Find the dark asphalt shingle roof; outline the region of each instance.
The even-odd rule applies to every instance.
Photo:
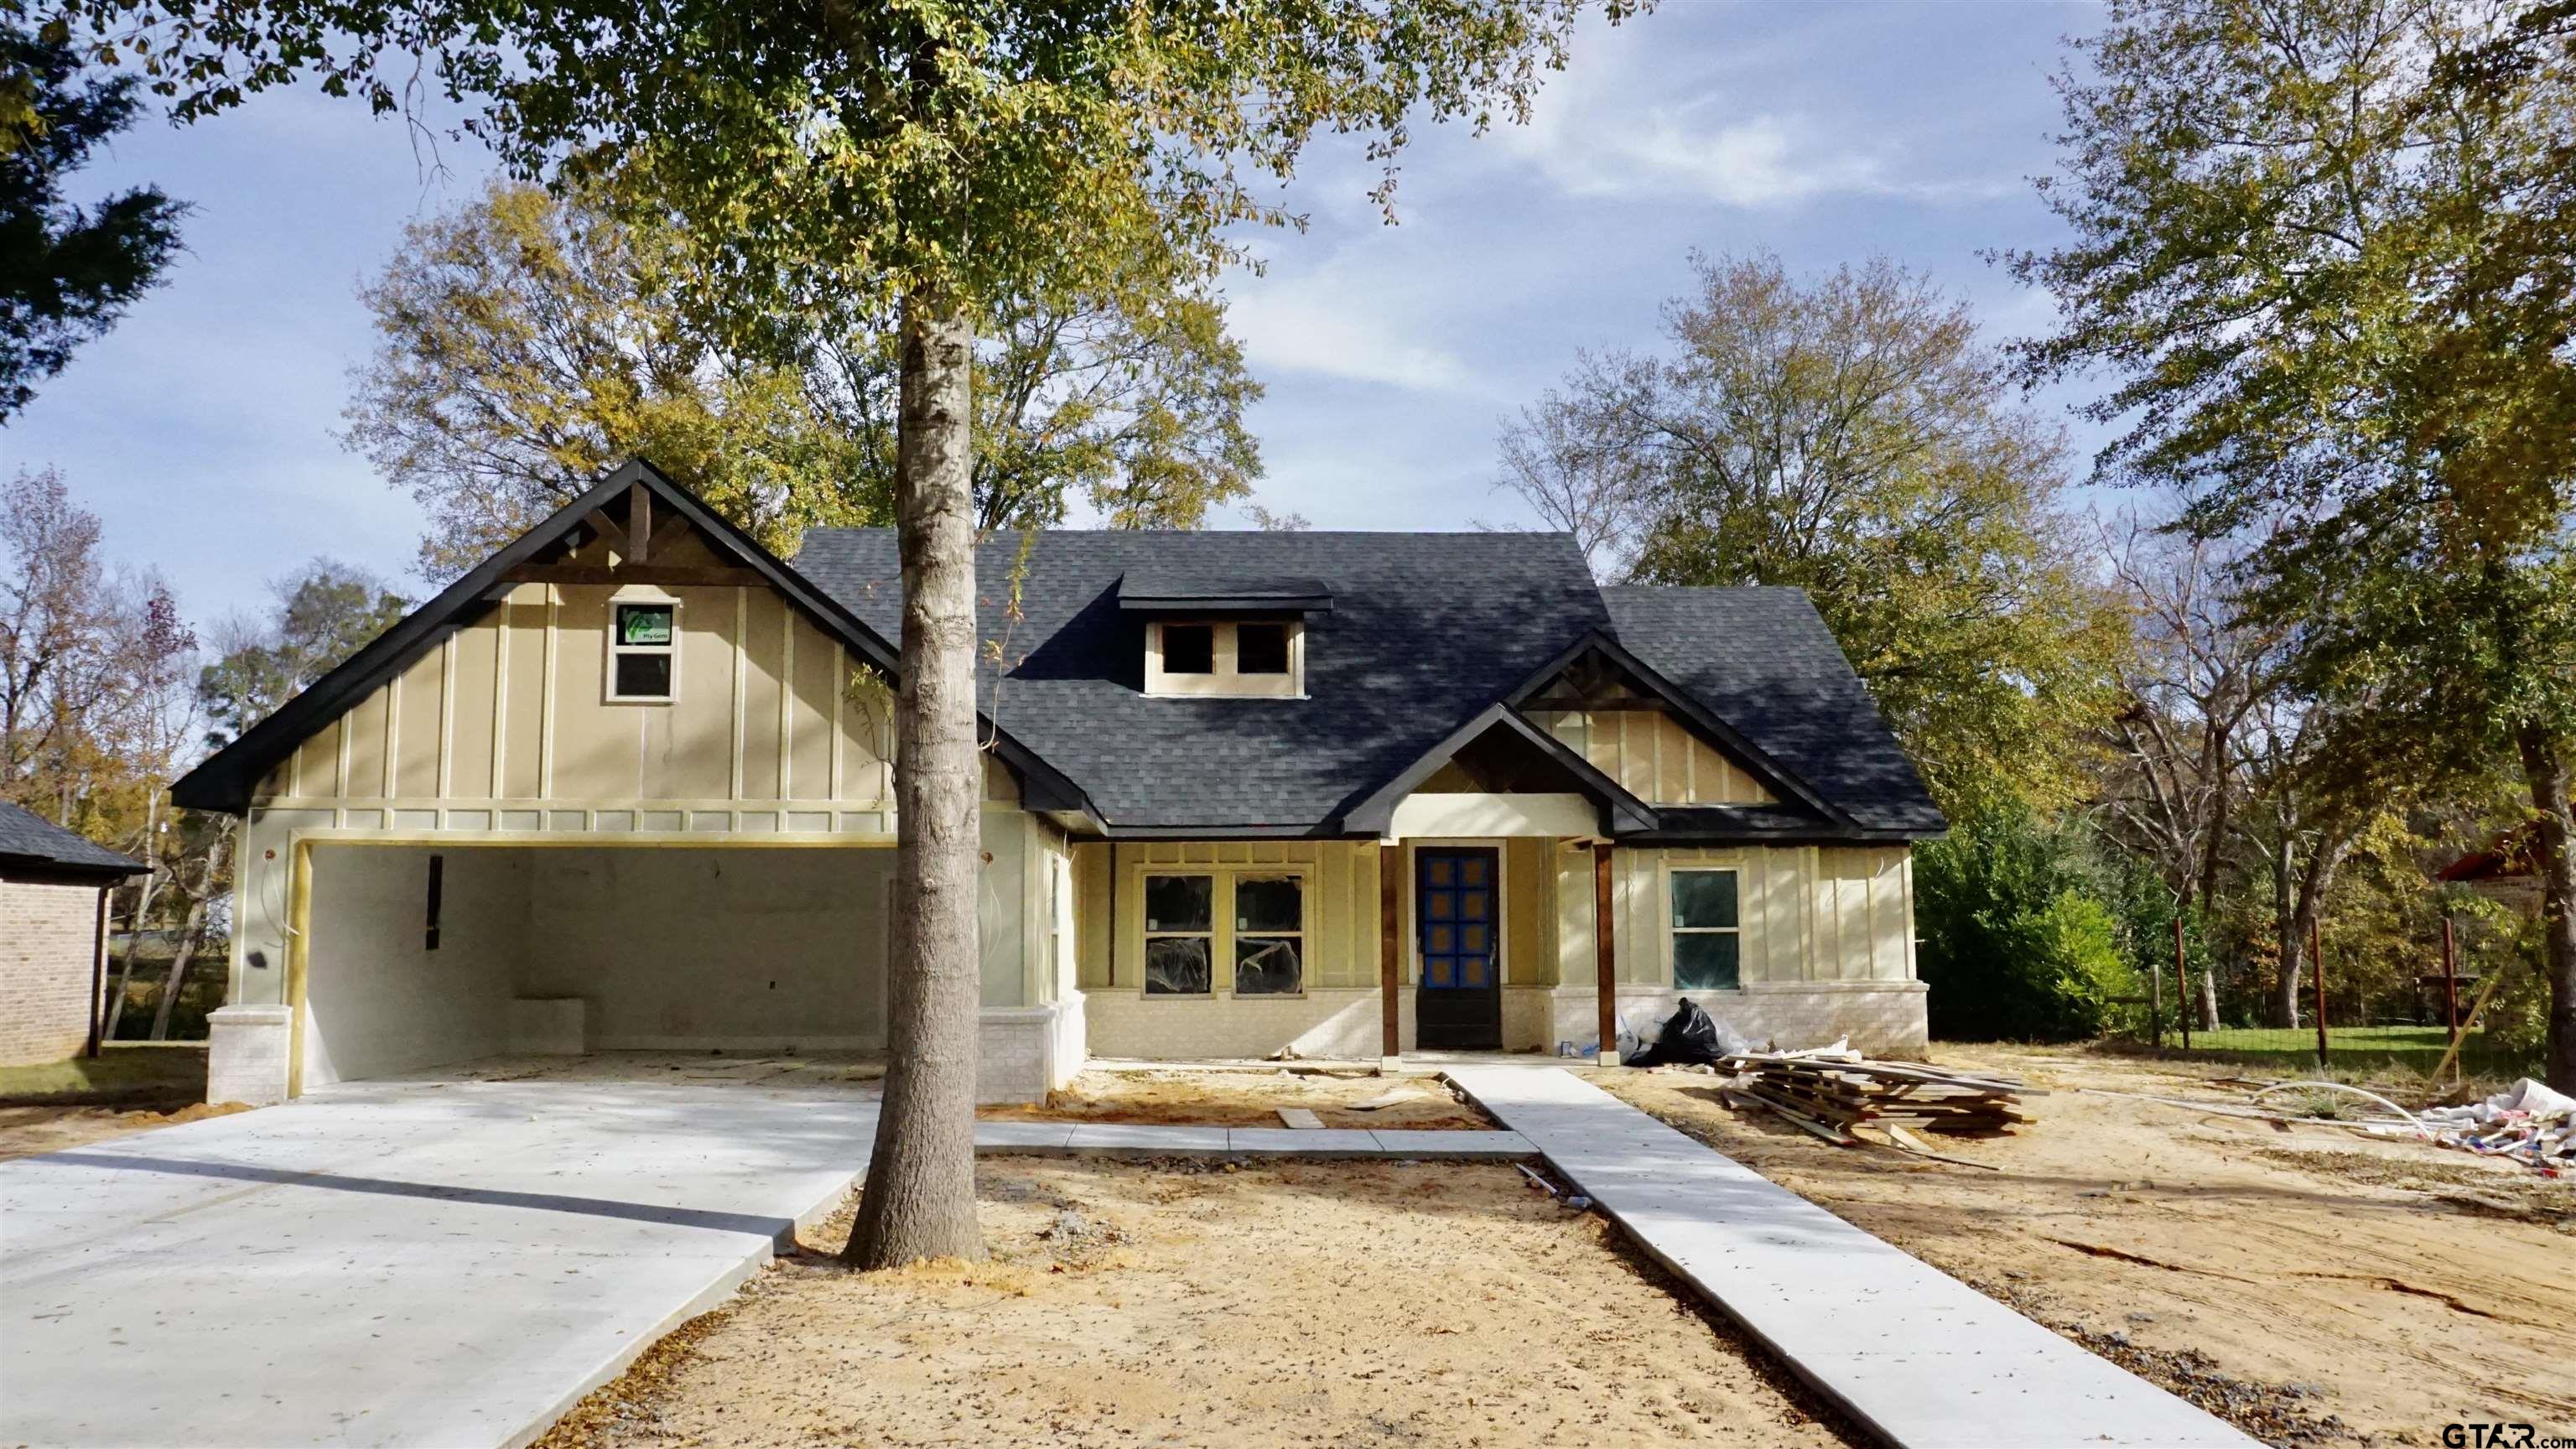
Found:
[[[147,869],[142,864],[51,823],[15,805],[0,800],[0,865],[41,866],[88,872],[135,874]]]
[[[1760,587],[1712,588],[1617,586],[1601,590],[1623,646],[1761,746],[1775,760],[1868,829],[1904,833],[1939,833],[1945,820],[1812,603],[1800,589]]]
[[[1082,787],[1110,824],[1137,828],[1212,826],[1322,827],[1609,616],[1570,537],[1527,533],[1156,532],[1067,530],[1041,533],[1030,555],[1020,621],[1007,648],[1018,664],[988,708],[1000,726]],[[1307,618],[1306,699],[1166,698],[1142,694],[1143,621],[1118,609],[1117,585],[1131,567],[1167,577],[1319,580],[1333,591],[1333,610]],[[892,640],[899,636],[899,565],[890,529],[812,530],[792,566]],[[981,635],[998,638],[1019,535],[997,534],[978,551]]]
[[[1047,531],[1033,544],[1008,652],[1016,662],[996,699],[982,701],[1002,728],[1083,788],[1109,825],[1137,830],[1212,827],[1336,830],[1342,813],[1590,633],[1609,633],[1872,832],[1937,833],[1942,819],[1813,609],[1796,590],[1597,589],[1573,540],[1564,534]],[[1307,616],[1306,699],[1154,698],[1142,694],[1143,620],[1119,608],[1120,579],[1131,571],[1150,581],[1317,581],[1332,593],[1332,610]],[[890,529],[810,531],[792,567],[889,639],[899,637],[900,570]],[[980,632],[999,638],[1019,536],[1004,533],[979,550]]]

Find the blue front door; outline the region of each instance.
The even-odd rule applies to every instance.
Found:
[[[1491,847],[1472,848],[1424,848],[1415,852],[1417,943],[1422,967],[1417,1002],[1417,1044],[1434,1049],[1496,1049],[1500,1048],[1501,999],[1499,853]]]

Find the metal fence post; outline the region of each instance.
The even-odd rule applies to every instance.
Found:
[[[2453,917],[2446,913],[2442,921],[2445,1018],[2447,1046],[2455,1058],[2460,1038],[2456,970],[2456,948]]]
[[[2324,1069],[2329,1064],[2329,1038],[2326,1012],[2327,998],[2323,967],[2320,922],[2312,917],[2310,939],[2311,968],[2314,980],[2316,1031],[2320,1068]]]

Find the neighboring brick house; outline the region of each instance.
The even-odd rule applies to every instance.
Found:
[[[0,1066],[45,1063],[72,1058],[91,1046],[100,988],[106,891],[147,868],[6,802],[0,802]]]
[[[1945,822],[1811,604],[1795,589],[1599,588],[1565,534],[1047,532],[989,539],[979,556],[983,635],[1007,665],[984,673],[981,1094],[1027,1100],[1067,1081],[1088,1056],[1385,1058],[1425,1049],[1548,1049],[1693,998],[1748,1037],[1909,1052],[1924,1045],[1924,989],[1915,972],[1910,848]],[[178,784],[180,804],[244,815],[230,1002],[215,1020],[215,1071],[242,1100],[511,1050],[883,1048],[892,878],[892,698],[901,586],[891,531],[815,529],[786,564],[649,467],[632,463],[510,544]]]

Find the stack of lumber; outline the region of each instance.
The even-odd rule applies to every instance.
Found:
[[[2029,1120],[2017,1110],[2021,1096],[2039,1094],[2018,1079],[1907,1062],[1874,1061],[1848,1051],[1823,1050],[1797,1053],[1740,1053],[1721,1059],[1720,1068],[1737,1074],[1721,1091],[1731,1105],[1763,1108],[1825,1139],[1849,1144],[1854,1127],[1874,1127],[1901,1144],[1910,1144],[1912,1128],[1959,1136],[1995,1136]]]

